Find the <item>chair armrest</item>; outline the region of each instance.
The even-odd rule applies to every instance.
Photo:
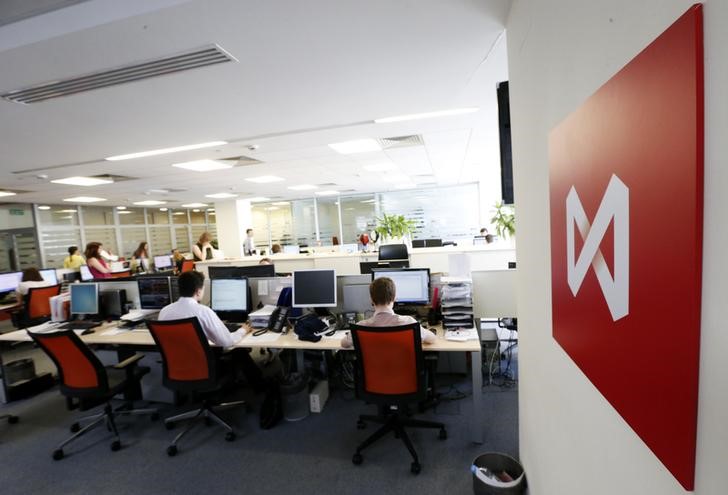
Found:
[[[146,356],[141,353],[137,353],[126,359],[112,366],[115,369],[125,369],[130,366],[134,365],[143,358]]]

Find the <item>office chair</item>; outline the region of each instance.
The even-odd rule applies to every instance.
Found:
[[[23,328],[36,325],[43,323],[51,318],[51,313],[50,298],[59,295],[61,290],[62,284],[52,285],[54,286],[30,288],[27,294],[23,297],[24,305],[22,309],[11,313],[12,324],[17,328]]]
[[[193,271],[195,267],[195,264],[193,260],[184,260],[182,263],[180,272],[182,273],[184,272]]]
[[[131,277],[131,270],[124,270],[126,271],[112,272],[111,274],[111,278],[126,278]]]
[[[411,419],[404,416],[407,405],[420,402],[426,398],[425,368],[421,340],[419,323],[412,323],[407,325],[392,327],[374,327],[350,325],[357,359],[355,363],[357,396],[369,403],[377,404],[379,412],[377,415],[361,415],[357,423],[358,429],[363,429],[368,421],[384,425],[358,446],[352,460],[356,466],[363,462],[362,451],[391,431],[402,440],[412,457],[411,472],[418,475],[422,467],[411,440],[403,427],[411,427],[439,429],[439,437],[442,441],[448,437],[443,423]]]
[[[61,460],[64,456],[63,447],[100,424],[105,424],[108,430],[113,432],[114,438],[110,446],[112,451],[120,450],[121,444],[116,425],[115,418],[120,415],[150,415],[153,420],[158,418],[157,409],[133,409],[133,400],[141,397],[140,379],[151,370],[147,367],[135,366],[145,355],[137,354],[115,365],[104,367],[98,358],[72,330],[47,333],[27,333],[51,359],[57,367],[61,393],[67,397],[69,408],[77,408],[81,411],[89,410],[104,403],[103,412],[81,418],[69,428],[74,434],[59,444],[53,452],[53,460]],[[125,403],[116,408],[112,408],[111,401],[114,396],[124,393]],[[80,422],[90,420],[88,424],[81,429]]]
[[[225,440],[233,441],[236,436],[233,428],[217,415],[217,411],[244,405],[244,401],[224,403],[213,401],[212,397],[220,392],[227,385],[232,382],[233,376],[229,374],[222,374],[218,368],[218,362],[197,318],[193,317],[184,319],[161,321],[147,320],[146,323],[161,353],[163,362],[163,384],[172,390],[200,396],[203,400],[200,408],[170,417],[165,419],[165,424],[170,430],[178,420],[193,419],[182,432],[177,435],[167,449],[167,454],[172,457],[178,453],[177,444],[185,434],[189,432],[195,424],[197,419],[204,418],[205,422],[214,421],[226,430]]]
[[[408,250],[406,244],[387,244],[379,247],[378,260],[382,261],[395,260],[408,260]]]

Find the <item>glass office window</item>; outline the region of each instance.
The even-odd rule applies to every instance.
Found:
[[[326,197],[317,199],[318,218],[321,244],[325,246],[333,244],[333,237],[339,238],[339,214],[338,209],[339,201],[339,197]],[[338,240],[341,244],[341,239]]]
[[[121,228],[122,246],[119,254],[127,259],[131,259],[131,257],[141,242],[149,242],[146,238],[146,229],[143,227],[140,228],[134,227]]]
[[[277,204],[271,204],[268,209],[270,236],[271,245],[274,244],[285,245],[294,244],[295,242],[292,236],[292,223],[291,202],[277,202]]]
[[[191,245],[187,227],[175,227],[174,230],[174,243],[173,247],[179,249],[183,253],[187,252],[191,252]],[[197,242],[197,238],[191,241],[193,243]]]
[[[376,209],[375,204],[376,200],[374,194],[360,196],[344,197],[340,198],[341,204],[341,210],[343,235],[342,244],[358,242],[358,236],[362,233],[372,231],[376,225]]]
[[[85,230],[86,242],[99,242],[103,244],[103,247],[106,251],[119,256],[125,256],[125,254],[119,252],[116,239],[116,229],[112,227],[110,228],[86,228]]]
[[[169,227],[150,227],[149,230],[150,236],[149,240],[151,252],[150,255],[161,255],[170,253],[172,249],[172,243],[170,229]]]
[[[83,221],[85,226],[100,225],[114,225],[113,207],[91,206],[84,206],[80,208],[83,216]]]
[[[189,224],[188,217],[188,211],[185,209],[171,209],[172,219],[173,223],[178,225],[183,224]]]
[[[124,210],[118,211],[119,219],[119,223],[122,225],[145,225],[145,213],[143,208],[131,208]]]
[[[164,225],[169,224],[169,212],[165,210],[164,212],[159,209],[147,209],[149,224]]]
[[[190,224],[206,224],[206,220],[205,213],[204,209],[198,209],[196,208],[189,211],[190,219]]]
[[[206,225],[191,225],[192,244],[196,243],[201,235],[205,232],[209,232],[207,229]],[[217,239],[210,234],[210,239],[214,240]]]
[[[312,246],[316,245],[316,233],[314,217],[314,199],[304,199],[291,202],[293,234],[293,244]]]
[[[77,245],[83,254],[85,246],[81,246],[80,229],[76,228],[67,228],[61,230],[55,229],[42,231],[40,235],[40,244],[42,253],[45,260],[44,267],[50,268],[52,267],[59,268],[63,268],[63,261],[68,254],[68,247]]]
[[[76,207],[62,206],[52,206],[50,210],[38,210],[38,220],[40,225],[57,226],[73,226],[78,225],[78,210]]]
[[[9,229],[32,228],[34,225],[33,219],[32,206],[28,204],[6,204],[0,206],[0,230]]]

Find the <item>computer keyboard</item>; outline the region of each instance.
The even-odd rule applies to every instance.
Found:
[[[229,322],[222,322],[231,333],[236,331],[240,329],[241,325],[241,323]]]
[[[64,330],[68,329],[79,330],[85,330],[89,329],[94,328],[101,325],[101,322],[85,321],[71,321],[58,326],[57,328]]]

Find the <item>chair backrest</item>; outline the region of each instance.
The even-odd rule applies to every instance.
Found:
[[[183,319],[162,321],[158,320],[147,320],[146,323],[161,353],[163,361],[164,385],[172,389],[186,391],[202,390],[215,386],[217,378],[214,355],[198,319],[192,317]]]
[[[97,396],[108,391],[108,380],[104,367],[97,357],[72,330],[67,330],[48,333],[34,333],[28,332],[31,337],[50,358],[57,367],[60,381],[61,392],[65,395],[75,397]]]
[[[185,272],[194,270],[195,264],[193,260],[184,260],[182,263],[180,272]]]
[[[27,316],[30,320],[39,318],[50,317],[51,313],[50,298],[59,295],[61,290],[62,284],[53,285],[53,286],[30,288],[25,300],[25,307]]]
[[[378,260],[404,260],[408,259],[408,250],[406,244],[389,244],[385,245],[381,245],[379,248]]]
[[[402,404],[419,401],[425,399],[425,372],[419,323],[390,327],[375,327],[356,325],[351,325],[352,336],[357,359],[356,364],[357,375],[356,386],[358,396],[367,401],[383,404]]]
[[[124,270],[126,271],[112,272],[111,274],[111,278],[126,278],[131,277],[131,270]]]

